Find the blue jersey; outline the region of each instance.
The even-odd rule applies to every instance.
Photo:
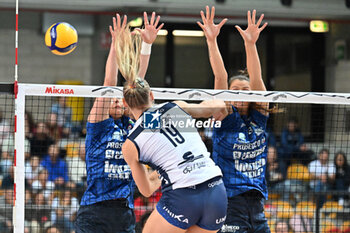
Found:
[[[123,116],[121,119],[115,120],[111,117],[101,122],[95,123],[87,123],[86,150],[87,185],[87,189],[84,194],[81,201],[81,205],[89,205],[97,202],[121,198],[125,198],[128,199],[129,207],[133,209],[133,191],[135,186],[131,174],[131,170],[125,161],[122,154],[122,146],[129,132],[133,128],[133,123],[131,119]]]
[[[229,115],[223,120],[220,128],[214,128],[213,141],[213,158],[216,163],[222,170],[224,183],[226,188],[228,197],[232,197],[250,190],[255,189],[261,192],[266,199],[268,195],[265,177],[267,150],[266,131],[266,127],[268,116],[266,116],[254,109],[250,110],[249,115],[245,115],[241,116],[233,106],[233,113]]]

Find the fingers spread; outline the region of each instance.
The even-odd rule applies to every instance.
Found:
[[[226,18],[222,20],[218,25],[219,29],[220,28],[226,23],[228,19]]]
[[[146,12],[144,12],[144,23],[145,25],[149,25],[148,17]]]
[[[158,16],[154,25],[154,27],[157,27],[158,24],[160,19],[160,16]]]
[[[163,22],[157,29],[157,32],[163,28],[164,24]]]
[[[265,29],[265,27],[269,24],[267,22],[265,23],[264,24],[259,30],[260,32]]]
[[[126,26],[127,22],[127,17],[125,14],[123,18],[122,28],[123,30]]]
[[[121,24],[120,21],[120,16],[121,15],[117,14],[117,28],[119,29]]]
[[[247,13],[247,17],[248,25],[252,24],[251,17],[251,13],[249,10]]]
[[[210,21],[213,22],[215,15],[215,8],[213,5],[211,12]]]
[[[252,23],[255,24],[256,16],[256,11],[254,8],[252,16]]]
[[[256,25],[259,27],[264,17],[264,14],[262,14],[259,19]]]
[[[197,20],[197,24],[201,27],[204,32],[205,29],[203,24],[202,24],[198,21]]]
[[[153,25],[154,24],[155,16],[155,12],[152,12],[151,21],[150,20],[150,25]]]

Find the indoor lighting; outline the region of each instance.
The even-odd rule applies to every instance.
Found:
[[[168,31],[164,29],[162,29],[158,31],[157,35],[162,36],[167,36],[168,35]]]
[[[310,21],[310,31],[315,32],[319,32],[324,33],[322,32],[327,32],[329,31],[329,27],[328,22],[320,20],[314,20]]]
[[[172,34],[174,35],[172,36],[179,36],[196,37],[202,37],[204,36],[204,32],[203,31],[195,30],[174,30]]]
[[[143,22],[142,18],[140,17],[139,17],[135,19],[130,21],[129,24],[131,27],[138,27],[142,26]]]

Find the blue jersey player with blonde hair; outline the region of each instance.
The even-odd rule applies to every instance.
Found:
[[[129,117],[125,115],[123,103],[120,99],[103,98],[101,97],[96,99],[88,117],[86,143],[87,188],[82,198],[80,208],[77,215],[76,226],[76,232],[93,233],[99,232],[108,233],[135,233],[135,219],[133,209],[133,197],[135,185],[131,175],[131,170],[125,161],[121,150],[126,138],[134,123]],[[118,69],[117,62],[117,52],[115,45],[124,31],[128,28],[126,15],[122,21],[118,13],[113,19],[113,27],[109,27],[112,39],[110,50],[106,65],[106,71],[104,82],[104,86],[115,86],[117,83],[117,73]],[[151,23],[148,23],[147,14],[144,13],[145,29],[138,29],[142,40],[149,47],[153,43],[157,36],[157,32],[162,28],[163,24],[158,27],[159,19],[153,11],[151,19]],[[140,66],[138,77],[143,78],[147,70],[150,54],[139,54]]]
[[[264,201],[268,196],[265,175],[267,151],[266,130],[269,108],[268,103],[231,102],[231,112],[222,122],[221,128],[215,128],[213,136],[213,158],[216,163],[222,170],[224,183],[227,191],[228,201],[227,217],[225,223],[220,232],[233,232],[237,233],[250,232],[263,233],[270,232],[264,213]],[[265,91],[266,90],[261,74],[261,68],[256,45],[260,32],[267,26],[267,22],[260,27],[263,18],[263,14],[256,23],[256,11],[247,13],[248,22],[248,26],[246,30],[242,30],[239,26],[235,26],[244,40],[249,78],[243,75],[235,76],[227,82],[228,76],[217,45],[217,38],[221,28],[226,21],[226,18],[216,25],[214,23],[215,8],[213,7],[211,11],[207,5],[205,13],[201,11],[202,23],[198,22],[199,25],[203,30],[206,36],[210,57],[210,61],[215,77],[215,89],[246,90],[250,90]]]

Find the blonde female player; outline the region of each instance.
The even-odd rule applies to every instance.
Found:
[[[227,191],[228,201],[228,207],[227,218],[221,232],[234,232],[238,233],[245,232],[259,232],[263,233],[270,232],[264,213],[264,198],[267,198],[267,188],[265,178],[266,161],[267,153],[266,130],[266,125],[268,117],[268,103],[232,102],[230,114],[223,120],[220,128],[214,128],[213,141],[213,158],[216,163],[222,170],[224,183]],[[267,23],[260,27],[264,15],[263,14],[256,23],[256,10],[247,13],[248,23],[247,29],[243,31],[239,26],[236,26],[244,41],[247,60],[247,67],[249,78],[242,75],[232,77],[227,83],[227,73],[217,45],[216,39],[226,19],[222,20],[218,25],[214,25],[215,7],[210,11],[208,6],[206,6],[206,16],[202,10],[201,15],[203,23],[197,22],[205,33],[209,50],[210,61],[215,77],[215,89],[246,90],[256,90],[265,91],[266,89],[261,76],[261,68],[256,45],[260,32],[267,26]]]
[[[125,40],[117,44],[118,57],[117,61],[121,73],[128,80],[123,89],[124,97],[123,101],[137,121],[124,144],[122,150],[125,159],[131,169],[133,177],[140,192],[145,196],[149,196],[160,186],[160,180],[149,177],[143,164],[148,164],[158,172],[162,181],[162,197],[146,223],[143,232],[148,233],[172,233],[195,232],[203,233],[216,232],[220,229],[226,217],[227,199],[221,176],[221,171],[210,158],[210,155],[195,127],[184,127],[187,121],[192,121],[192,117],[208,117],[213,115],[218,119],[222,119],[227,113],[225,102],[219,100],[205,101],[199,104],[188,104],[182,101],[168,102],[157,106],[153,106],[154,97],[147,82],[137,77],[137,57],[134,52],[139,46],[138,41],[134,44],[130,37],[130,32],[126,31]]]
[[[105,98],[96,98],[88,118],[86,144],[87,188],[82,198],[76,221],[76,233],[94,233],[98,232],[109,233],[135,233],[135,219],[133,209],[133,204],[134,183],[132,178],[130,169],[123,158],[121,147],[125,140],[128,133],[133,126],[133,122],[129,117],[124,115],[124,108],[121,100]],[[106,65],[106,70],[104,86],[115,86],[117,83],[117,73],[118,69],[116,61],[117,57],[117,52],[115,49],[116,42],[127,28],[127,18],[125,15],[123,23],[118,13],[113,20],[113,28],[110,26],[110,32],[112,37],[112,41],[109,54]],[[163,24],[158,27],[159,18],[153,13],[149,24],[146,13],[144,13],[145,29],[138,29],[141,35],[143,42],[148,49],[148,53],[138,55],[140,60],[140,71],[137,76],[144,78],[146,72],[150,55],[149,47],[157,37],[157,32],[162,28]]]

